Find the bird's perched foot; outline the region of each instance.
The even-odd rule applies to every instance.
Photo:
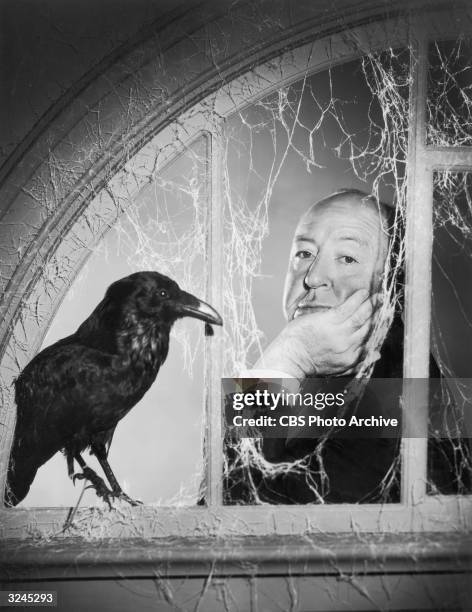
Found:
[[[130,497],[125,493],[122,491],[118,491],[120,492],[115,492],[114,491],[113,496],[117,498],[127,502],[128,503],[132,506],[138,506],[143,504],[140,500],[135,500]]]
[[[86,465],[81,473],[74,474],[72,478],[74,483],[76,479],[81,480],[85,479],[89,481],[99,497],[101,497],[108,505],[111,511],[112,507],[111,503],[112,499],[119,499],[127,502],[132,506],[142,505],[141,501],[133,499],[120,489],[111,490],[106,486],[105,482],[101,477],[97,475],[95,471]]]
[[[108,505],[110,510],[112,509],[111,500],[115,495],[106,485],[103,479],[99,476],[98,476],[94,470],[87,466],[86,465],[83,469],[82,473],[78,473],[73,475],[72,479],[74,483],[76,479],[82,480],[87,479],[91,484],[91,486],[95,489],[97,496],[101,497]]]

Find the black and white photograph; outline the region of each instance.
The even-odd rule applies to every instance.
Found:
[[[202,0],[0,0],[0,231],[2,296],[0,303],[0,608],[54,607],[64,612],[149,610],[189,612],[472,611],[472,5],[463,0]]]

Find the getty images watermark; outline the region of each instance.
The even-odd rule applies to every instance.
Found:
[[[288,407],[294,411],[298,408],[311,408],[316,411],[321,411],[332,407],[342,408],[346,406],[346,400],[347,390],[335,393],[326,392],[309,393],[293,393],[282,390],[278,392],[271,392],[266,389],[257,389],[253,392],[235,393],[231,396],[233,411],[240,411],[246,408],[263,408],[272,412],[279,408]],[[244,426],[255,427],[303,427],[307,426],[326,427],[398,427],[399,423],[399,418],[386,418],[382,415],[362,417],[352,413],[348,419],[336,415],[327,417],[316,414],[282,414],[275,417],[265,414],[249,417],[237,414],[232,417],[232,425],[238,427]]]
[[[225,423],[227,432],[242,437],[261,437],[282,438],[295,433],[299,437],[314,438],[326,435],[345,438],[412,437],[451,437],[451,431],[458,437],[470,437],[472,430],[471,416],[472,379],[382,379],[356,380],[341,377],[337,378],[308,378],[300,384],[292,379],[253,379],[227,378],[222,380]],[[462,402],[454,401],[454,397],[462,398]],[[471,401],[464,401],[467,396]]]

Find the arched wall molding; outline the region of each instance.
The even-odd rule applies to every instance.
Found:
[[[230,69],[219,74],[218,89],[210,79],[206,93],[201,77],[192,81],[195,85],[191,96],[185,92],[176,100],[154,106],[152,94],[162,57],[143,66],[139,75],[131,75],[119,86],[109,88],[96,107],[89,108],[83,98],[73,104],[89,112],[75,115],[73,108],[69,111],[74,120],[70,125],[59,118],[47,158],[39,157],[39,165],[19,168],[16,181],[24,170],[26,179],[11,201],[9,208],[1,220],[2,244],[6,256],[2,262],[2,281],[6,286],[2,307],[3,321],[1,325],[3,409],[1,421],[4,427],[0,443],[0,466],[4,478],[14,418],[12,380],[37,349],[57,307],[79,269],[95,244],[140,189],[194,138],[203,133],[210,139],[217,139],[221,123],[228,115],[285,84],[295,81],[302,75],[316,72],[335,64],[352,60],[365,52],[408,43],[409,18],[402,15],[388,19],[373,21],[357,27],[344,26],[344,31],[321,35],[318,25],[308,27],[294,35],[288,51],[285,38],[277,51],[270,50],[271,60],[260,63],[250,56],[251,70],[244,72],[241,63],[234,70],[241,75],[230,80]],[[442,36],[457,32],[457,16],[448,11],[431,17],[431,28],[437,27]],[[136,96],[140,109],[136,117],[127,120],[123,103],[133,98],[131,82],[139,83],[147,92]],[[180,59],[169,59],[169,65],[178,73],[186,56],[180,48]],[[97,79],[97,91],[102,95],[105,76]],[[197,73],[205,76],[208,65],[204,62]],[[38,148],[46,146],[49,138],[45,135]],[[259,57],[266,57],[267,49],[261,46]],[[313,42],[299,44],[308,38]],[[38,155],[31,150],[32,160]],[[63,133],[66,125],[67,139]]]
[[[61,95],[41,114],[31,129],[19,142],[11,154],[0,166],[0,186],[5,183],[10,174],[36,144],[41,137],[65,109],[73,103],[76,98],[82,95],[90,84],[125,58],[139,46],[143,47],[145,42],[153,41],[158,35],[160,49],[166,49],[173,44],[178,37],[178,31],[181,35],[190,35],[201,27],[209,17],[209,8],[205,9],[207,3],[196,0],[186,0],[174,9],[167,12],[151,23],[141,28],[133,35],[107,55],[97,62],[78,79],[72,82],[70,86],[65,88]],[[221,13],[223,6],[219,4]]]
[[[388,2],[345,0],[334,3],[330,0],[323,0],[315,6],[309,2],[296,2],[292,8],[289,1],[285,12],[281,10],[282,3],[273,3],[269,12],[258,2],[241,0],[237,3],[190,0],[174,10],[159,17],[157,21],[145,27],[95,65],[63,93],[40,118],[0,168],[0,185],[4,186],[9,175],[20,162],[25,164],[34,171],[34,161],[38,162],[41,153],[40,140],[48,131],[47,145],[53,146],[70,127],[67,122],[80,116],[79,110],[68,118],[63,111],[68,111],[77,99],[82,97],[91,104],[98,102],[101,94],[96,81],[105,74],[109,86],[120,82],[139,72],[144,65],[159,56],[166,57],[185,39],[194,39],[196,50],[200,41],[211,38],[211,59],[219,63],[208,67],[217,72],[217,83],[230,66],[232,73],[242,60],[247,65],[253,55],[255,61],[261,60],[260,51],[264,48],[264,55],[267,60],[271,53],[293,46],[294,39],[299,37],[299,45],[304,40],[296,35],[317,25],[320,35],[351,25],[360,24],[366,20],[385,19],[389,15]],[[426,3],[415,0],[404,0],[397,3],[395,13],[421,6]],[[244,27],[244,38],[238,35],[238,23]],[[191,90],[195,85],[189,75],[185,75]],[[233,29],[236,34],[233,41],[229,35]],[[62,126],[56,125],[62,112]],[[231,44],[222,44],[223,39],[227,39]],[[4,201],[1,208],[4,212],[6,207]],[[225,19],[235,23],[225,23]],[[52,125],[54,134],[50,134]]]
[[[0,308],[0,354],[5,350],[5,337],[18,315],[18,305],[28,291],[37,269],[46,255],[41,245],[61,223],[61,217],[73,214],[82,201],[90,201],[112,175],[154,135],[211,92],[216,90],[250,68],[279,55],[285,50],[299,46],[306,40],[321,39],[329,34],[349,30],[358,24],[384,21],[388,16],[385,2],[343,0],[333,7],[332,3],[291,2],[287,5],[242,2],[223,12],[206,3],[153,35],[99,74],[93,71],[94,80],[87,84],[87,78],[69,102],[62,100],[49,114],[51,121],[37,126],[36,140],[31,136],[25,144],[23,156],[9,173],[0,190],[3,213],[0,226],[0,243],[2,247],[0,282],[3,298]],[[425,3],[411,0],[397,3],[395,11],[419,10]],[[427,10],[442,3],[427,2]]]

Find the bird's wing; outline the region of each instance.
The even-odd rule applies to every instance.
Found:
[[[108,428],[108,421],[100,425],[100,418],[106,421],[110,411],[118,411],[120,407],[117,403],[123,382],[120,378],[121,372],[114,367],[114,356],[77,343],[63,344],[57,343],[37,355],[24,370],[18,378],[15,384],[17,408],[17,435],[27,435],[38,440],[48,436],[64,438],[73,433],[77,433],[84,427],[97,431]]]
[[[18,503],[27,493],[38,468],[71,440],[75,440],[78,446],[86,447],[91,433],[114,427],[120,418],[120,412],[125,410],[119,396],[123,383],[114,365],[114,356],[65,339],[39,353],[26,367],[15,382],[15,392],[17,407],[17,417],[14,440],[10,458],[8,481],[11,503]]]

